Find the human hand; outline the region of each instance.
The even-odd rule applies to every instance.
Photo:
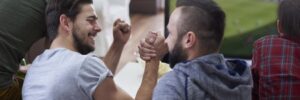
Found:
[[[146,61],[150,60],[152,57],[156,57],[156,55],[157,57],[156,52],[154,48],[154,45],[153,45],[156,39],[157,36],[158,35],[152,32],[149,32],[146,37],[146,38],[141,40],[140,43],[139,47],[138,45],[139,51],[139,52],[141,59],[145,60]]]
[[[32,64],[27,64],[29,65],[22,65],[19,67],[19,71],[25,74],[26,74],[31,65]]]
[[[161,34],[154,32],[149,32],[149,33],[146,38],[141,41],[139,46],[137,47],[139,47],[139,51],[141,59],[145,60],[146,61],[150,60],[154,58],[161,59],[168,51],[168,47],[166,43],[165,44],[165,39]]]
[[[168,47],[167,43],[165,42],[165,38],[162,34],[158,33],[156,33],[157,35],[157,37],[154,43],[155,50],[157,55],[158,59],[162,59],[164,55],[168,53],[169,50]]]
[[[114,22],[113,31],[114,42],[116,42],[117,44],[121,44],[123,45],[127,43],[125,42],[127,42],[129,38],[131,33],[131,29],[130,25],[125,22],[125,21],[118,19]]]

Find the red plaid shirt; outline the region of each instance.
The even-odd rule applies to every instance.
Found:
[[[267,36],[257,40],[254,44],[252,63],[252,70],[254,82],[253,97],[254,100],[293,100],[300,100],[300,38],[293,38],[281,37],[273,35],[271,36]]]

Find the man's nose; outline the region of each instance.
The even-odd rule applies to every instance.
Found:
[[[102,30],[99,24],[97,24],[99,23],[95,24],[94,29],[96,32],[100,32]]]

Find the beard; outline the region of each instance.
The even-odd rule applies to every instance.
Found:
[[[187,56],[186,51],[185,53],[182,47],[179,42],[176,42],[176,43],[173,50],[171,52],[169,56],[170,66],[173,68],[177,63],[187,60]]]
[[[79,52],[79,53],[84,55],[89,53],[93,51],[94,51],[95,48],[85,43],[84,42],[82,38],[81,39],[78,33],[79,32],[74,29],[79,29],[78,28],[74,26],[74,28],[72,31],[74,44],[75,49]]]

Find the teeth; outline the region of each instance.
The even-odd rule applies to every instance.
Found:
[[[93,40],[95,40],[95,37],[91,35],[89,37]]]
[[[91,39],[95,41],[96,35],[98,34],[94,33],[89,33],[89,35],[88,35]]]

